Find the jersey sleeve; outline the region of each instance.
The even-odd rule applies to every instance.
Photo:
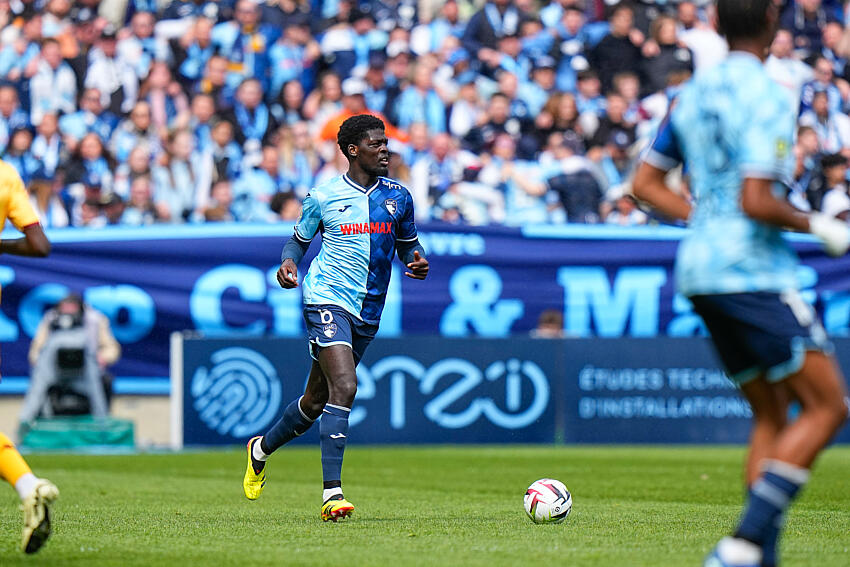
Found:
[[[418,237],[417,230],[415,225],[413,201],[411,194],[407,193],[406,198],[405,209],[399,221],[399,226],[396,240],[399,242],[414,242]]]
[[[672,111],[664,119],[659,126],[658,131],[653,141],[642,156],[642,160],[652,166],[664,171],[668,171],[676,167],[684,161],[682,157],[678,142],[672,121]]]
[[[301,213],[295,227],[294,236],[303,242],[310,242],[318,231],[321,225],[322,218],[321,207],[316,197],[309,193],[303,201]]]
[[[8,218],[17,229],[21,231],[28,226],[39,223],[39,219],[32,206],[20,175],[13,168],[9,167],[4,173],[6,178],[5,182],[7,193],[7,212]]]
[[[783,180],[788,174],[789,160],[793,146],[794,126],[794,116],[790,102],[773,91],[772,95],[767,93],[754,104],[751,113],[743,122],[740,138],[740,174],[744,178]]]

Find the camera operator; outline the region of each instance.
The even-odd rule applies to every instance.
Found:
[[[56,307],[47,311],[41,321],[31,344],[29,355],[32,371],[30,383],[20,416],[22,427],[26,427],[40,415],[49,417],[63,410],[56,407],[58,396],[68,394],[80,401],[75,408],[66,413],[89,413],[96,417],[106,417],[108,413],[107,393],[104,380],[106,367],[117,362],[122,349],[112,334],[108,318],[90,306],[84,304],[79,295],[71,294],[59,301]]]

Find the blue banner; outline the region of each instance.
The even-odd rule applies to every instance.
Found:
[[[720,369],[707,339],[448,339],[433,337],[406,339],[375,339],[358,368],[358,390],[352,414],[350,439],[356,443],[744,443],[747,439],[752,417],[750,407]],[[182,387],[183,443],[187,445],[232,445],[266,431],[281,415],[285,406],[302,393],[311,362],[304,339],[186,339],[183,343]],[[316,443],[318,427],[314,427],[295,442]],[[840,340],[837,345],[841,353],[850,353],[850,341]],[[850,442],[850,427],[845,427],[838,441]],[[850,356],[839,357],[845,371],[850,370]]]
[[[83,294],[86,300],[109,316],[115,333],[125,351],[114,371],[117,376],[164,377],[168,374],[168,337],[172,331],[193,330],[206,335],[303,337],[300,290],[280,290],[274,278],[282,245],[291,233],[291,224],[266,226],[208,225],[193,227],[53,231],[48,234],[55,246],[46,260],[4,256],[0,279],[3,290],[0,335],[4,376],[27,376],[29,371],[25,354],[45,307],[72,290]],[[416,335],[496,338],[528,334],[545,308],[563,312],[567,334],[577,337],[693,337],[704,333],[687,300],[675,294],[671,267],[682,230],[665,228],[628,229],[584,226],[473,229],[443,225],[420,226],[421,239],[433,267],[425,282],[405,278],[397,261],[380,330],[381,337]],[[850,319],[850,258],[835,260],[825,257],[813,242],[800,236],[795,243],[805,263],[800,272],[804,298],[817,306],[827,329],[833,336],[847,336]],[[303,278],[310,255],[299,270]]]

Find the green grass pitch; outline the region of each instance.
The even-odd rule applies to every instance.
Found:
[[[0,566],[166,566],[337,565],[510,566],[521,565],[622,566],[694,566],[735,521],[742,505],[741,448],[574,447],[471,447],[377,448],[353,445],[347,450],[344,472],[346,495],[356,506],[355,516],[343,524],[322,523],[319,518],[321,477],[318,448],[284,448],[270,459],[266,491],[257,502],[246,501],[241,490],[244,452],[234,451],[116,456],[33,455],[28,458],[37,473],[55,481],[62,495],[55,509],[55,535],[39,554],[27,558],[17,550],[21,528],[16,495],[9,487],[0,490]],[[850,566],[850,447],[831,448],[818,464],[814,477],[788,519],[782,554],[787,566]],[[563,525],[533,525],[523,513],[522,496],[529,483],[546,475],[564,481],[574,495],[573,512]]]

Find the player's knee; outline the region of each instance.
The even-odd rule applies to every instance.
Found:
[[[341,405],[345,407],[351,407],[355,397],[357,389],[357,384],[356,373],[355,375],[342,377],[334,383],[330,402],[337,405]]]
[[[844,423],[848,420],[848,411],[847,398],[841,398],[839,399],[831,400],[827,409],[831,422],[836,430],[842,427]]]

